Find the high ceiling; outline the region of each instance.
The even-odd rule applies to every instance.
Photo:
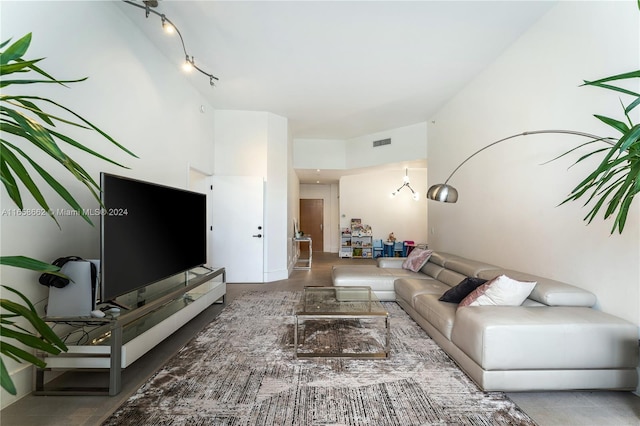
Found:
[[[215,108],[266,111],[288,118],[293,138],[346,139],[426,121],[450,98],[493,61],[530,26],[555,4],[551,1],[366,1],[179,1],[163,0],[154,10],[167,16],[181,31],[188,54],[194,56],[196,64],[220,79],[212,89],[208,77],[194,73],[187,77]],[[146,20],[144,10],[120,3],[124,12],[177,68],[185,61],[179,38],[163,35],[160,19],[152,14]]]

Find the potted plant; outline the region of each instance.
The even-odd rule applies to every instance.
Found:
[[[76,200],[65,187],[23,149],[26,145],[38,149],[60,164],[86,187],[100,203],[99,186],[87,171],[64,150],[69,147],[81,150],[101,160],[124,167],[58,130],[56,125],[79,128],[97,132],[109,142],[128,154],[136,156],[103,131],[77,113],[51,99],[30,95],[12,94],[10,88],[48,84],[64,85],[83,81],[87,78],[72,80],[57,80],[38,66],[43,59],[24,59],[33,37],[31,32],[10,45],[10,39],[0,44],[0,87],[2,91],[0,98],[0,132],[0,176],[3,187],[19,210],[24,208],[20,183],[50,218],[60,227],[37,183],[31,177],[29,170],[33,171],[74,210],[90,224],[90,219]],[[17,289],[4,285],[4,289],[16,295],[23,303],[1,298],[0,305],[3,311],[0,315],[1,354],[0,361],[0,378],[2,388],[15,396],[16,390],[2,357],[7,357],[19,362],[25,361],[44,368],[44,362],[29,352],[6,340],[16,341],[27,347],[53,354],[68,350],[65,345],[39,316],[33,304]],[[2,256],[0,264],[29,270],[59,274],[59,269],[51,264],[24,256]],[[25,320],[34,330],[29,330],[21,325]],[[73,119],[62,118],[59,113],[74,117]]]

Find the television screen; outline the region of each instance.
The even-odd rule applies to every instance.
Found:
[[[105,302],[132,291],[206,263],[206,195],[194,192],[113,175],[101,172],[101,196],[104,209],[101,216],[101,300]]]

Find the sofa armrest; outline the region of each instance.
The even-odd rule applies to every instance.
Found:
[[[381,268],[394,268],[398,269],[402,268],[402,263],[407,259],[403,257],[380,257],[378,258],[377,259],[377,266]]]

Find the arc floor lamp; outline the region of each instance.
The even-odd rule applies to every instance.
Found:
[[[510,136],[496,141],[476,151],[459,164],[445,181],[446,182],[433,185],[429,188],[426,195],[428,199],[442,202],[455,203],[458,199],[458,191],[452,186],[447,184],[456,172],[467,162],[472,158],[481,152],[493,146],[511,139],[524,136],[539,134],[568,134],[580,136],[593,139],[595,141],[602,141],[611,145],[615,145],[615,138],[604,137],[605,138],[587,133],[568,130],[538,130],[534,131],[528,131]]]

